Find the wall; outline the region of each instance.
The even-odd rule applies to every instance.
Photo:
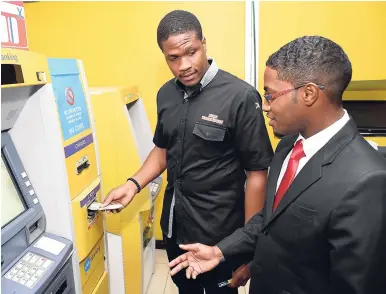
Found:
[[[260,2],[260,29],[259,42],[260,46],[259,67],[259,90],[263,94],[263,75],[267,58],[286,43],[298,37],[318,34],[329,38],[341,45],[348,55],[352,63],[353,69],[353,80],[386,80],[386,2]],[[273,144],[275,148],[279,140],[274,139],[270,127],[269,129]]]
[[[156,30],[159,22],[164,15],[173,9],[183,9],[194,13],[199,19],[203,28],[203,32],[207,39],[208,55],[214,57],[219,67],[230,72],[243,79],[244,75],[244,31],[245,15],[243,2],[218,2],[59,2],[49,2],[25,3],[28,40],[30,50],[42,53],[49,57],[68,57],[81,59],[84,64],[89,86],[123,86],[138,85],[144,101],[145,106],[153,131],[156,123],[156,94],[160,86],[172,77],[156,41]],[[161,199],[157,204],[157,222],[159,219],[161,209]],[[157,233],[157,239],[163,238],[158,226]]]

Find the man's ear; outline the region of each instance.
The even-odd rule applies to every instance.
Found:
[[[204,37],[202,39],[202,43],[204,48],[205,54],[207,52],[206,43],[206,38]]]
[[[306,106],[311,106],[318,100],[319,96],[319,88],[314,84],[312,83],[308,83],[304,88],[302,98]]]

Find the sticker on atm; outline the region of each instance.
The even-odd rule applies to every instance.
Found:
[[[52,75],[52,83],[56,98],[57,107],[64,141],[66,141],[72,138],[90,128],[90,123],[86,98],[83,89],[80,75],[78,74],[67,74],[63,75],[57,74]],[[49,60],[50,71],[58,65],[63,65],[63,61],[56,61],[54,58]],[[72,59],[65,61],[67,67],[77,68],[77,61]]]
[[[91,260],[92,259],[88,258],[87,259],[85,262],[84,267],[84,271],[87,273],[91,267]]]
[[[83,267],[84,268],[84,272],[87,273],[91,268],[93,260],[97,257],[100,252],[101,254],[101,246],[99,245],[95,250],[91,252],[89,257],[85,260]]]
[[[83,149],[92,143],[93,143],[93,136],[92,134],[88,134],[88,135],[73,143],[69,145],[64,147],[65,154],[65,158],[67,158],[74,154]]]

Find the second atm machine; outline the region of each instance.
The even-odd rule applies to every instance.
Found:
[[[90,94],[93,119],[95,123],[96,136],[100,153],[100,164],[103,175],[102,180],[103,189],[105,193],[118,186],[129,176],[134,174],[141,166],[153,148],[152,133],[143,102],[137,87],[103,87],[99,88],[90,88]],[[106,228],[109,270],[110,274],[110,292],[116,294],[146,294],[155,268],[154,202],[161,189],[162,178],[158,177],[139,193],[127,207],[118,214],[107,214],[106,219]]]

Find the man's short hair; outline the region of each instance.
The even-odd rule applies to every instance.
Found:
[[[202,40],[202,29],[199,21],[196,16],[191,13],[187,11],[181,10],[174,10],[163,17],[158,26],[157,31],[157,43],[162,51],[162,42],[167,40],[171,36],[172,36],[194,31],[198,39]]]
[[[349,58],[340,46],[334,42],[326,38],[319,36],[305,36],[296,39],[288,43],[282,47],[276,52],[270,56],[265,65],[277,71],[279,80],[290,82],[295,86],[299,86],[308,82],[312,82],[316,84],[325,86],[325,92],[332,102],[336,104],[341,104],[343,93],[352,79],[352,67]]]

